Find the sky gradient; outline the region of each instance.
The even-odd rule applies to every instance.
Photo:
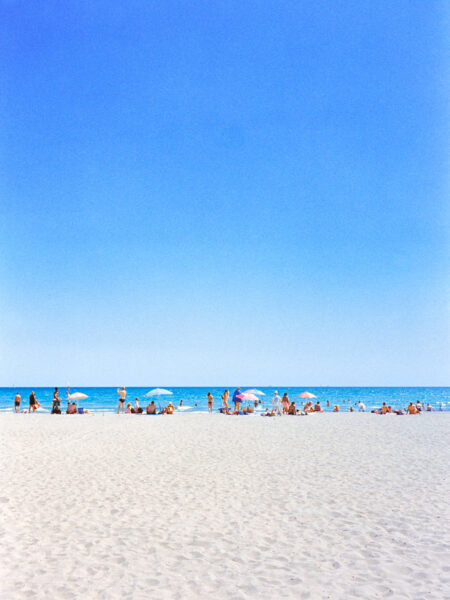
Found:
[[[57,2],[29,3],[21,0],[0,2],[0,157],[0,385],[277,385],[449,385],[449,305],[448,56],[449,13],[444,2],[319,1],[291,2]]]

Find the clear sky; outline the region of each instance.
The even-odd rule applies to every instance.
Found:
[[[449,82],[448,55],[449,14],[444,1],[297,0],[293,1],[45,1],[0,1],[0,327],[0,385],[237,385],[449,385],[449,247],[448,122]]]

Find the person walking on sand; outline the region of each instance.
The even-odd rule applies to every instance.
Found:
[[[212,414],[213,410],[213,402],[214,400],[212,395],[211,392],[209,392],[207,393],[208,409],[210,414]]]
[[[279,395],[277,390],[275,390],[274,395],[272,401],[272,412],[275,416],[276,411],[281,417],[281,411],[280,407],[281,403],[281,399]]]
[[[223,407],[225,411],[226,414],[230,414],[229,409],[228,401],[229,397],[229,391],[227,388],[224,392],[224,393],[222,396]]]
[[[125,401],[127,392],[126,391],[125,387],[124,385],[121,389],[119,388],[118,387],[117,392],[119,395],[119,400],[117,414],[119,414],[121,409],[122,409],[122,413],[125,413]]]
[[[16,413],[21,411],[20,410],[21,397],[19,392],[17,392],[14,399],[14,409]]]

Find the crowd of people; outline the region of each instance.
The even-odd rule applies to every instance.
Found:
[[[319,400],[302,402],[297,407],[295,401],[291,401],[286,391],[281,398],[276,389],[271,402],[271,406],[262,408],[263,403],[261,399],[247,392],[242,392],[238,386],[231,397],[232,407],[230,407],[230,392],[227,388],[221,396],[222,403],[218,410],[221,414],[232,415],[247,415],[263,409],[262,416],[301,415],[324,412]],[[127,393],[125,386],[116,389],[119,396],[117,413],[154,415],[161,414],[174,414],[175,406],[170,400],[166,406],[157,407],[153,399],[143,410],[136,396],[133,407],[130,401],[125,405]],[[414,404],[412,400],[407,407],[402,409],[395,409],[383,402],[381,407],[371,410],[371,413],[383,415],[388,414],[405,415],[419,414],[425,411],[429,412],[433,410],[431,405],[418,401]],[[29,403],[28,410],[20,410],[22,399],[19,392],[14,396],[14,412],[23,412],[34,413],[41,406],[33,390],[29,397]],[[77,403],[70,397],[70,387],[66,391],[67,406],[65,410],[66,414],[89,413],[87,409],[77,408]],[[56,386],[53,394],[51,414],[62,414],[59,390]],[[366,412],[366,405],[360,401],[352,405],[348,399],[342,402],[348,402],[348,412]],[[213,414],[214,398],[209,391],[207,397],[208,413]],[[340,412],[340,405],[334,404],[332,412]],[[331,403],[327,399],[326,403],[329,408]],[[181,399],[179,408],[184,407]]]

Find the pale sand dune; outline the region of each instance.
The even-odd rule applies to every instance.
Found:
[[[449,472],[450,413],[403,417],[362,414],[333,414],[276,418],[185,414],[161,417],[101,415],[91,416],[1,415],[0,419],[1,446],[0,535],[0,597],[6,599],[226,599],[384,599],[450,599]]]

